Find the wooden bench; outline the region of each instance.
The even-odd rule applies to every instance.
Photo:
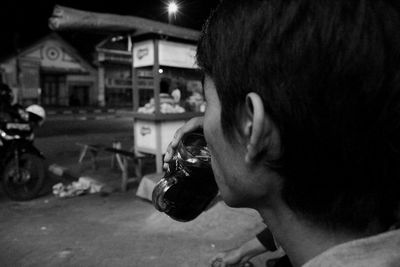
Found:
[[[113,141],[112,148],[101,144],[93,144],[75,143],[82,148],[81,149],[78,162],[82,163],[86,155],[89,155],[91,159],[92,168],[97,170],[98,166],[97,161],[97,156],[99,152],[107,152],[112,154],[111,161],[111,167],[113,168],[117,165],[121,172],[121,190],[125,192],[127,188],[128,183],[139,181],[143,176],[142,171],[143,165],[143,161],[149,157],[149,155],[143,154],[138,152],[134,152],[121,149],[121,143],[117,141]],[[130,178],[128,176],[128,160],[133,161],[135,173],[135,176]]]

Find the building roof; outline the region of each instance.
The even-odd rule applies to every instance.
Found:
[[[18,54],[15,54],[9,55],[1,59],[0,60],[0,64],[9,61],[14,58],[18,56],[23,57],[31,53],[36,49],[43,43],[50,40],[54,40],[58,42],[66,52],[72,55],[77,62],[78,62],[85,68],[89,71],[92,72],[96,71],[94,67],[87,61],[83,58],[77,50],[67,42],[58,34],[54,32],[52,32],[44,37],[21,49]]]

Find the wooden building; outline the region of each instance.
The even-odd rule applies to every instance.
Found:
[[[22,50],[16,55],[12,56],[0,61],[0,68],[2,71],[2,78],[13,90],[21,104],[25,105],[36,103],[49,107],[81,106],[98,105],[97,71],[94,67],[81,57],[77,51],[57,34],[53,33],[26,48]]]

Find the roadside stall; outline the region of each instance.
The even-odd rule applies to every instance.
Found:
[[[169,143],[172,140],[174,132],[189,119],[195,116],[199,116],[204,112],[205,104],[203,97],[203,91],[200,73],[196,71],[197,67],[195,61],[196,45],[174,41],[167,41],[154,36],[149,39],[138,41],[133,40],[133,76],[135,77],[133,81],[134,117],[134,125],[135,149],[140,152],[154,154],[156,157],[156,168],[157,172],[162,172],[162,156],[165,152]]]
[[[162,157],[176,130],[186,121],[195,116],[200,116],[205,108],[201,78],[195,63],[196,48],[195,44],[199,36],[199,31],[137,17],[83,11],[60,6],[56,6],[49,21],[50,27],[54,30],[78,30],[99,31],[119,35],[123,34],[129,37],[129,50],[132,54],[132,81],[134,146],[135,152],[155,155],[157,173],[162,172]],[[102,71],[99,71],[99,84],[98,95],[99,105],[104,105],[106,100]]]

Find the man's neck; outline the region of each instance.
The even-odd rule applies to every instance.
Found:
[[[356,239],[364,237],[366,235],[361,235],[339,232],[333,232],[325,231],[305,221],[300,219],[289,209],[286,207],[277,211],[265,210],[259,210],[260,214],[278,242],[290,259],[293,266],[301,266],[313,258],[332,247]]]

